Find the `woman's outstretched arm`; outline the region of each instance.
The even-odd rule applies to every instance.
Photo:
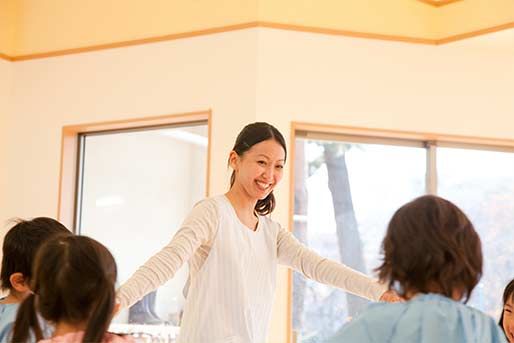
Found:
[[[188,261],[198,248],[211,240],[217,228],[218,224],[217,207],[212,199],[206,199],[197,204],[185,220],[180,228],[169,243],[163,249],[153,256],[130,277],[117,291],[117,301],[122,309],[129,307],[150,292],[156,289],[174,276],[177,271],[184,263]]]
[[[381,297],[387,293],[387,286],[379,283],[375,280],[362,273],[350,268],[343,264],[324,258],[298,241],[290,232],[283,228],[280,228],[278,236],[278,244],[277,251],[279,263],[288,266],[301,273],[305,276],[318,282],[336,287],[348,292],[374,301],[383,300],[390,300]]]

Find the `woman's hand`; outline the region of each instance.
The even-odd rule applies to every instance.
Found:
[[[389,291],[384,292],[380,298],[379,297],[379,301],[388,302],[392,303],[395,302],[401,302],[405,300],[399,296],[396,292],[392,290],[387,290]]]
[[[120,310],[120,308],[121,304],[117,302],[116,302],[113,308],[113,314],[112,312],[113,317],[117,315]]]

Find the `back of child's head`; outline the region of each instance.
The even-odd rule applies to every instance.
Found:
[[[472,291],[481,278],[482,272],[482,253],[480,239],[471,222],[465,214],[454,204],[440,197],[429,195],[418,198],[406,204],[397,210],[390,221],[382,246],[384,256],[382,265],[378,269],[380,281],[388,283],[390,288],[394,288],[402,295],[421,293],[438,293],[453,299],[456,293],[460,299],[468,300]]]
[[[32,329],[37,339],[41,339],[41,332],[36,315],[38,311],[46,321],[55,323],[80,324],[86,324],[83,342],[101,342],[111,321],[115,299],[115,284],[117,272],[116,265],[113,257],[106,247],[93,239],[83,236],[59,236],[42,245],[36,256],[31,283],[31,289],[35,292],[20,305],[13,332],[13,341],[26,341]]]
[[[51,218],[43,217],[38,217],[31,220],[17,220],[16,224],[8,231],[4,238],[2,264],[0,276],[1,282],[1,288],[4,290],[11,290],[12,286],[10,280],[11,275],[15,273],[21,273],[28,283],[31,278],[34,256],[39,246],[46,240],[58,234],[72,234],[67,228],[59,222]]]

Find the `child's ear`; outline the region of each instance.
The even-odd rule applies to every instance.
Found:
[[[11,274],[9,278],[11,285],[14,290],[18,292],[23,293],[30,291],[29,287],[28,286],[28,281],[25,276],[21,273],[20,272],[16,272],[16,273]]]

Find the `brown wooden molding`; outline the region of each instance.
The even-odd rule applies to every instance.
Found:
[[[14,61],[13,57],[12,57],[0,52],[0,59],[1,59],[8,61],[12,61],[10,62]]]
[[[437,7],[439,7],[451,4],[463,0],[418,0],[418,1]]]
[[[438,40],[432,39],[394,35],[388,35],[353,31],[327,28],[323,28],[308,26],[276,23],[272,22],[259,22],[258,27],[270,28],[293,31],[312,33],[316,33],[328,35],[344,36],[348,37],[372,39],[391,41],[404,42],[418,44],[436,45]]]
[[[179,33],[133,40],[111,43],[97,45],[86,47],[68,49],[25,55],[10,57],[14,62],[21,61],[46,58],[74,54],[110,49],[127,47],[160,42],[175,40],[219,33],[239,30],[257,27],[259,23],[255,22],[248,22],[239,24],[194,31]]]
[[[440,39],[437,41],[437,45],[441,45],[470,38],[483,35],[500,31],[514,28],[514,22],[508,23],[492,27],[478,30],[466,33],[459,34]]]
[[[270,22],[249,22],[239,24],[194,31],[147,38],[92,46],[39,53],[15,56],[11,56],[0,53],[0,59],[16,62],[60,56],[91,52],[102,50],[120,48],[187,38],[252,28],[269,28],[283,30],[349,37],[381,40],[401,42],[413,44],[440,45],[449,43],[507,29],[514,28],[514,22],[510,22],[505,24],[461,34],[455,35],[440,39],[432,39],[395,35],[390,35],[326,28]]]
[[[514,151],[514,139],[509,139],[482,137],[459,135],[424,132],[393,130],[335,125],[327,124],[322,124],[299,122],[294,122],[294,133],[301,131],[325,134],[342,135],[360,137],[369,137],[385,139],[412,141],[433,141],[439,144],[484,147],[490,148],[492,150],[501,150]]]

